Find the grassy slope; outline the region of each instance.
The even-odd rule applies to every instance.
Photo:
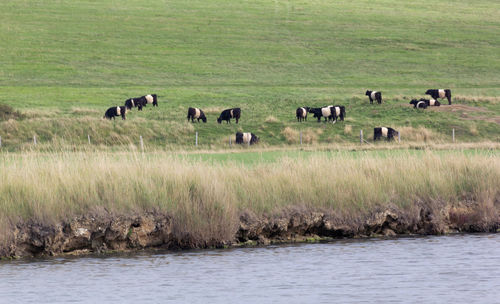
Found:
[[[141,134],[149,145],[185,145],[193,143],[194,131],[200,131],[200,142],[221,144],[237,130],[251,131],[261,136],[264,143],[273,145],[287,142],[283,131],[287,126],[297,129],[308,129],[314,142],[355,142],[360,127],[366,132],[376,125],[407,126],[403,138],[421,139],[426,136],[436,140],[448,140],[451,127],[456,129],[459,140],[500,140],[500,125],[489,120],[499,117],[500,69],[500,4],[496,1],[476,1],[471,4],[458,1],[422,1],[417,4],[397,1],[255,1],[239,3],[232,1],[50,1],[20,0],[0,3],[0,53],[0,101],[26,112],[30,118],[20,122],[0,122],[0,131],[5,147],[20,148],[35,134],[43,141],[83,143],[90,132],[94,143],[105,144],[136,142]],[[482,112],[456,111],[415,111],[405,105],[408,97],[421,97],[426,88],[450,87],[460,103],[483,108]],[[294,121],[295,107],[305,105],[323,105],[332,103],[347,105],[348,120],[343,124],[317,126],[313,121],[300,125]],[[107,107],[120,104],[128,97],[142,95],[149,92],[160,94],[160,109],[130,113],[126,122],[104,122],[99,119]],[[242,106],[244,119],[240,125],[221,126],[214,123],[219,110],[233,106]],[[209,120],[208,124],[191,126],[184,122],[187,106],[197,106],[206,110]],[[380,106],[369,106],[363,93],[368,87],[384,91],[387,102]],[[412,135],[420,125],[432,131],[421,136]],[[351,125],[352,131],[344,130],[344,125]]]

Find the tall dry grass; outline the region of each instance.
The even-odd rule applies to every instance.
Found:
[[[239,211],[250,210],[258,214],[280,212],[285,208],[297,206],[323,210],[334,210],[349,217],[386,207],[411,208],[417,203],[436,204],[474,203],[483,205],[488,210],[498,210],[500,202],[500,159],[496,156],[455,154],[449,156],[427,151],[423,156],[399,153],[391,157],[362,156],[353,157],[347,152],[339,157],[314,156],[302,158],[284,158],[274,163],[265,163],[249,166],[238,163],[209,163],[185,160],[167,153],[144,154],[136,153],[83,153],[54,153],[0,154],[0,231],[0,235],[6,235],[6,229],[22,219],[32,219],[44,222],[55,222],[103,210],[113,213],[124,214],[154,210],[162,210],[171,214],[174,224],[174,232],[180,235],[187,233],[206,239],[230,239],[237,227]]]

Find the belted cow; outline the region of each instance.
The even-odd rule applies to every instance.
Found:
[[[296,115],[297,119],[299,122],[303,120],[307,121],[307,115],[309,111],[310,108],[308,107],[298,107],[296,111]]]
[[[241,132],[237,132],[236,135],[236,144],[250,144],[250,145],[258,143],[259,139],[255,134],[248,132],[243,133]]]
[[[141,111],[142,111],[142,107],[144,106],[143,101],[141,98],[137,99],[138,98],[130,98],[125,101],[125,107],[130,110],[131,109],[134,107],[138,107],[138,110]]]
[[[331,120],[336,120],[336,112],[334,108],[333,110],[333,106],[329,105],[324,107],[318,108],[311,108],[310,107],[309,112],[313,113],[313,117],[317,118],[318,123],[319,122],[321,121],[321,117],[325,117],[325,122]]]
[[[434,99],[426,99],[422,98],[418,101],[423,101],[425,102],[427,106],[440,106],[440,102]]]
[[[382,96],[381,92],[377,91],[373,91],[367,90],[365,94],[366,95],[369,97],[370,103],[371,104],[373,104],[373,100],[376,100],[378,104],[381,104],[382,102]]]
[[[450,106],[451,104],[451,90],[449,89],[430,89],[425,92],[426,95],[430,95],[433,99],[442,98],[447,98]]]
[[[427,103],[425,101],[413,99],[409,104],[415,105],[414,106],[414,108],[420,108],[424,109],[427,108]]]
[[[127,99],[125,102],[125,107],[126,105],[127,109],[131,109],[133,107],[138,107],[138,111],[142,111],[142,107],[144,107],[148,104],[152,104],[154,106],[158,106],[157,95],[155,94],[151,94],[149,95],[142,96],[140,97]]]
[[[205,124],[207,120],[205,115],[203,111],[202,110],[198,108],[194,108],[190,107],[188,110],[188,114],[187,116],[188,122],[191,118],[191,122],[194,122],[194,118],[195,120],[196,118],[199,123],[200,118]]]
[[[225,123],[230,123],[230,119],[233,118],[237,119],[236,120],[236,124],[239,121],[241,113],[241,109],[239,108],[234,108],[230,109],[227,109],[221,112],[220,116],[218,117],[217,121],[219,124],[224,120],[227,122]]]
[[[116,106],[114,107],[110,107],[105,113],[103,117],[103,118],[110,119],[115,119],[116,116],[121,116],[123,121],[124,120],[126,119],[125,117],[126,111],[127,111],[125,106]]]
[[[395,130],[391,128],[385,127],[377,127],[375,128],[374,129],[374,141],[378,140],[382,137],[384,137],[389,141],[393,139],[395,137],[394,136],[398,135],[398,131]]]

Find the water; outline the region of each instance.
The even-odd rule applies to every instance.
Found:
[[[0,303],[100,303],[104,302],[129,303],[163,303],[168,302],[211,303],[379,303],[500,303],[500,234],[481,234],[476,235],[406,238],[387,240],[380,239],[339,241],[327,244],[308,244],[225,250],[212,250],[169,253],[148,253],[102,257],[56,258],[41,260],[0,262]]]

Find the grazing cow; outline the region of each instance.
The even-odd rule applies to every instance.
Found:
[[[427,106],[440,106],[440,102],[434,99],[425,99],[421,98],[420,100],[419,98],[419,101],[423,101],[425,102]]]
[[[378,140],[382,137],[385,137],[387,141],[389,141],[393,139],[395,135],[399,134],[397,133],[399,132],[391,128],[385,127],[377,127],[375,128],[374,129],[374,141]]]
[[[376,100],[378,104],[381,104],[382,102],[382,96],[381,92],[377,91],[373,91],[367,90],[365,94],[366,95],[369,97],[370,103],[371,104],[373,104],[373,100]]]
[[[124,120],[126,119],[125,117],[126,111],[127,111],[125,106],[114,106],[116,107],[112,107],[107,110],[104,115],[103,118],[110,119],[115,119],[115,116],[121,116],[123,121]]]
[[[425,92],[426,95],[432,95],[430,96],[434,99],[440,98],[444,98],[446,97],[449,103],[450,106],[451,104],[451,90],[449,89],[430,89]]]
[[[195,118],[199,122],[200,118],[205,124],[207,120],[205,115],[203,111],[201,109],[197,108],[191,108],[191,107],[188,109],[188,113],[187,118],[189,122],[190,118],[193,123]]]
[[[130,98],[125,101],[125,107],[129,110],[133,108],[134,107],[138,107],[138,110],[141,111],[142,111],[142,108],[144,105],[141,99],[140,98],[138,99]]]
[[[157,95],[155,94],[151,94],[149,95],[142,96],[140,97],[127,99],[125,102],[125,106],[129,109],[133,107],[138,107],[138,110],[142,112],[142,108],[146,106],[147,104],[151,104],[154,106],[158,106]]]
[[[307,121],[307,115],[309,111],[310,108],[308,107],[301,107],[296,109],[296,115],[297,119],[299,122],[303,120]]]
[[[249,145],[255,144],[259,142],[259,139],[255,134],[247,132],[246,133],[238,132],[236,134],[236,144],[251,144]]]
[[[425,101],[413,99],[410,103],[410,104],[414,105],[414,108],[423,108],[423,109],[427,108],[427,103]]]
[[[241,109],[239,108],[233,108],[231,109],[227,109],[223,111],[222,112],[218,118],[217,121],[219,124],[224,120],[227,122],[225,123],[230,123],[230,119],[233,118],[237,119],[236,120],[236,124],[239,121],[241,113]]]
[[[311,108],[310,107],[309,112],[313,113],[313,117],[317,118],[318,122],[322,121],[321,120],[321,116],[325,118],[325,122],[328,120],[332,120],[332,119],[336,120],[336,116],[335,115],[336,111],[332,108],[334,107],[330,105],[328,106],[327,106],[319,108]]]

